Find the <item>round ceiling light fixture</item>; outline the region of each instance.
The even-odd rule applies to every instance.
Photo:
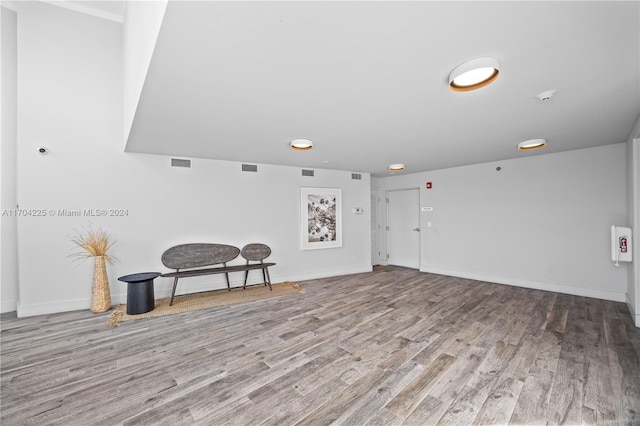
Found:
[[[485,86],[496,80],[500,71],[500,65],[497,59],[488,57],[474,59],[459,65],[449,74],[449,86],[453,91],[462,92],[475,90]]]
[[[397,172],[405,170],[405,165],[403,164],[397,163],[399,164],[391,164],[389,167],[389,172]]]
[[[517,146],[519,150],[523,151],[537,149],[547,146],[547,140],[542,138],[537,138],[539,139],[532,139],[520,142],[519,142]]]
[[[314,142],[309,139],[303,138],[299,138],[291,140],[290,145],[291,148],[297,150],[309,150],[313,148],[313,143]]]

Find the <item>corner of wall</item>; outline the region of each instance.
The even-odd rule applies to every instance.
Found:
[[[124,43],[123,65],[124,81],[124,106],[123,137],[124,145],[126,146],[138,104],[165,14],[168,0],[148,2],[126,2],[123,27]]]
[[[17,311],[17,306],[18,304],[16,300],[11,300],[7,301],[3,299],[0,305],[0,313],[4,313]]]
[[[19,293],[18,284],[18,266],[17,217],[10,213],[4,214],[5,210],[11,212],[17,205],[17,67],[17,13],[14,8],[6,8],[7,4],[3,1],[0,9],[2,34],[0,38],[1,42],[1,81],[0,88],[2,104],[1,113],[0,176],[2,219],[0,226],[0,289],[1,298],[0,313],[15,311]]]
[[[627,301],[630,311],[635,320],[636,327],[640,327],[640,196],[639,194],[640,186],[640,116],[636,123],[636,137],[630,140],[629,144],[628,183],[628,219],[629,225],[632,229],[632,246],[634,251],[632,261],[629,265]]]
[[[636,313],[635,308],[634,310],[634,305],[629,298],[629,294],[627,292],[627,297],[625,301],[626,304],[629,310],[631,316],[633,320],[636,327],[640,328],[640,313]]]

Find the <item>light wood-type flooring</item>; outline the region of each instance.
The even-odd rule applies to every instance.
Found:
[[[397,267],[377,267],[370,273],[302,282],[303,294],[164,317],[126,322],[114,329],[105,326],[108,315],[83,311],[17,319],[14,314],[1,315],[1,425],[331,425],[608,424],[640,424],[640,329],[635,329],[625,304],[429,274]]]

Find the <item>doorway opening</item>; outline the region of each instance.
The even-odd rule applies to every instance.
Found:
[[[413,189],[397,190],[391,190],[387,192],[387,259],[389,265],[401,266],[414,269],[419,269],[420,265],[420,204],[419,197],[420,195],[418,187]]]

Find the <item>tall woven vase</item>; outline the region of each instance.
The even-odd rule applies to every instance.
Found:
[[[108,311],[111,307],[110,289],[109,284],[104,256],[94,256],[94,271],[92,288],[91,307],[91,312],[99,313]]]

